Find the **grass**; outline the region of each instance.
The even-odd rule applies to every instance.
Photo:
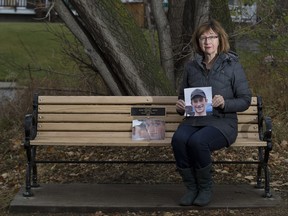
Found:
[[[2,22],[0,25],[1,32],[0,37],[0,80],[9,81],[16,81],[24,79],[32,75],[26,72],[31,68],[37,68],[40,70],[35,70],[33,76],[44,76],[43,69],[52,69],[55,71],[73,71],[74,63],[62,55],[61,50],[61,40],[55,36],[55,32],[59,33],[63,33],[71,39],[73,38],[72,34],[65,28],[63,24],[55,23],[49,23],[49,24],[34,22],[28,23]]]

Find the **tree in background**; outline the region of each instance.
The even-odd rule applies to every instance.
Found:
[[[236,51],[235,42],[235,37],[233,37],[235,29],[235,26],[233,22],[232,21],[229,8],[228,1],[229,0],[214,0],[212,1],[211,2],[210,13],[210,17],[217,19],[223,26],[227,33],[228,33],[229,37],[230,46],[231,50],[232,50]]]
[[[179,0],[169,0],[169,8],[167,16],[171,30],[171,36],[173,55],[173,59],[175,79],[176,86],[178,86],[181,81],[182,74],[184,65],[189,58],[191,58],[191,55],[193,52],[191,44],[192,35],[196,27],[200,24],[208,20],[209,16],[210,4],[210,0],[187,0],[183,1]]]
[[[55,9],[71,31],[79,40],[83,45],[86,52],[90,58],[93,65],[94,70],[100,73],[103,79],[113,95],[134,95],[173,94],[173,90],[172,85],[163,71],[158,61],[153,55],[151,47],[145,39],[143,33],[120,1],[111,0],[101,1],[87,1],[73,0],[69,1],[72,7],[65,2],[60,0],[55,2]]]
[[[151,0],[151,9],[157,28],[159,40],[160,60],[155,55],[151,47],[144,37],[142,29],[138,27],[121,2],[112,0],[102,1],[98,0],[91,2],[85,2],[77,0],[63,1],[55,1],[55,9],[71,31],[79,40],[83,45],[92,62],[94,70],[101,74],[103,79],[113,95],[167,95],[176,94],[179,79],[183,65],[191,52],[190,40],[194,29],[200,23],[208,19],[210,3],[210,0],[184,0],[186,1],[173,0],[169,1],[169,6],[168,15],[167,17],[162,6],[158,0]],[[180,26],[182,31],[175,31],[176,26]]]
[[[261,95],[265,102],[267,115],[271,116],[274,122],[273,126],[275,134],[279,140],[287,139],[287,131],[286,131],[288,119],[287,103],[288,99],[287,91],[288,87],[288,61],[288,48],[287,44],[288,38],[288,12],[288,2],[284,0],[271,0],[267,1],[255,0],[243,0],[243,6],[255,4],[258,8],[255,12],[255,22],[238,22],[234,23],[235,30],[233,36],[237,42],[236,44],[237,52],[240,56],[240,60],[244,68],[247,75],[254,95]]]
[[[191,41],[193,33],[197,26],[202,23],[206,21],[210,18],[216,19],[221,22],[223,26],[229,34],[233,34],[234,29],[229,10],[228,4],[228,0],[212,0],[214,1],[206,0],[199,1],[195,0],[169,0],[169,8],[167,16],[169,21],[171,32],[172,45],[174,65],[175,80],[176,84],[180,83],[184,65],[193,55],[193,49],[191,46]],[[233,40],[230,47],[234,47]]]

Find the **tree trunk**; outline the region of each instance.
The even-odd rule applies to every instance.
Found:
[[[195,0],[195,5],[196,11],[194,17],[194,23],[196,23],[197,24],[193,26],[195,26],[194,29],[195,31],[195,27],[197,27],[198,26],[209,19],[210,4],[210,0]]]
[[[157,54],[157,51],[155,37],[155,28],[151,21],[151,12],[150,14],[151,8],[150,3],[146,0],[143,1],[145,5],[145,14],[147,22],[147,26],[149,31],[150,39],[153,53],[155,56],[156,58]]]
[[[70,2],[77,13],[77,17],[78,23],[74,24],[80,26],[75,28],[81,28],[94,49],[87,49],[88,53],[97,51],[99,57],[92,57],[98,59],[102,59],[108,70],[104,73],[102,70],[103,78],[106,76],[113,78],[114,84],[109,79],[109,86],[116,85],[123,95],[166,95],[175,94],[175,92],[166,76],[154,56],[151,48],[145,39],[144,35],[124,6],[120,1],[108,0],[83,1],[79,0],[71,0]],[[73,30],[73,24],[68,27]],[[99,71],[103,69],[96,67]],[[70,21],[66,20],[67,24]]]
[[[171,30],[171,37],[172,45],[174,56],[174,62],[177,62],[181,57],[183,46],[183,19],[183,15],[185,3],[185,1],[181,0],[170,0],[169,2],[168,19],[170,24]]]
[[[232,50],[236,51],[235,44],[235,38],[232,37],[235,27],[233,22],[232,21],[229,8],[228,1],[229,0],[213,0],[212,2],[211,0],[210,15],[211,17],[219,21],[222,25],[226,31],[229,36],[229,40],[231,48],[231,50]]]
[[[169,5],[168,16],[171,27],[172,33],[171,32],[174,51],[175,77],[176,86],[179,86],[182,80],[183,69],[185,64],[193,55],[193,50],[191,42],[192,36],[197,26],[207,20],[208,20],[209,14],[210,0],[187,0],[183,1],[179,0],[170,0]]]
[[[68,2],[64,0],[56,0],[57,9],[59,14],[79,40],[84,45],[86,52],[90,57],[92,62],[103,78],[114,95],[171,95],[175,94],[175,85],[177,87],[183,71],[183,66],[192,53],[191,42],[192,35],[196,26],[208,19],[209,14],[210,0],[169,0],[169,8],[168,15],[170,23],[173,28],[171,33],[170,26],[162,5],[162,1],[156,0],[151,0],[151,7],[152,11],[158,31],[161,65],[153,52],[151,47],[146,40],[142,30],[136,24],[133,18],[129,13],[121,1],[109,0],[96,0],[92,1],[72,0],[69,1],[70,6],[64,9],[63,4]],[[73,16],[71,6],[77,15]]]
[[[168,78],[173,85],[175,84],[174,72],[174,68],[173,55],[171,38],[170,27],[168,20],[165,13],[162,5],[162,1],[156,0],[151,0],[151,7],[153,15],[155,19],[156,24],[158,33],[161,61],[162,66]]]
[[[192,36],[195,30],[199,25],[208,20],[209,16],[209,14],[210,0],[186,0],[185,5],[185,7],[183,15],[183,27],[184,27],[182,32],[184,37],[183,41],[186,48],[186,49],[183,49],[184,55],[185,57],[187,54],[192,52],[191,46],[191,42]],[[189,47],[191,48],[187,49]]]
[[[109,69],[91,43],[89,39],[77,22],[78,21],[74,19],[74,17],[65,4],[61,1],[56,1],[55,4],[55,9],[58,13],[63,21],[65,22],[67,26],[70,30],[75,36],[81,42],[90,58],[92,63],[99,72],[108,87],[114,96],[115,95],[122,95],[121,91],[118,87],[117,83],[111,75]]]

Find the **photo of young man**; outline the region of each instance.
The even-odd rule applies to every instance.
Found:
[[[191,105],[193,109],[194,113],[194,116],[205,116],[207,115],[206,108],[208,100],[207,99],[205,94],[203,90],[199,89],[195,89],[191,94]]]
[[[185,92],[185,98],[186,106],[185,108],[186,112],[186,116],[206,116],[211,114],[212,112],[211,101],[209,104],[209,97],[211,97],[211,88],[209,87],[205,87],[201,88],[194,88],[186,89]],[[206,94],[208,93],[209,95]]]

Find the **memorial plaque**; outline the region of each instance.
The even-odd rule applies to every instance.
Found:
[[[131,110],[131,116],[165,116],[166,114],[166,109],[163,107],[132,107]]]

